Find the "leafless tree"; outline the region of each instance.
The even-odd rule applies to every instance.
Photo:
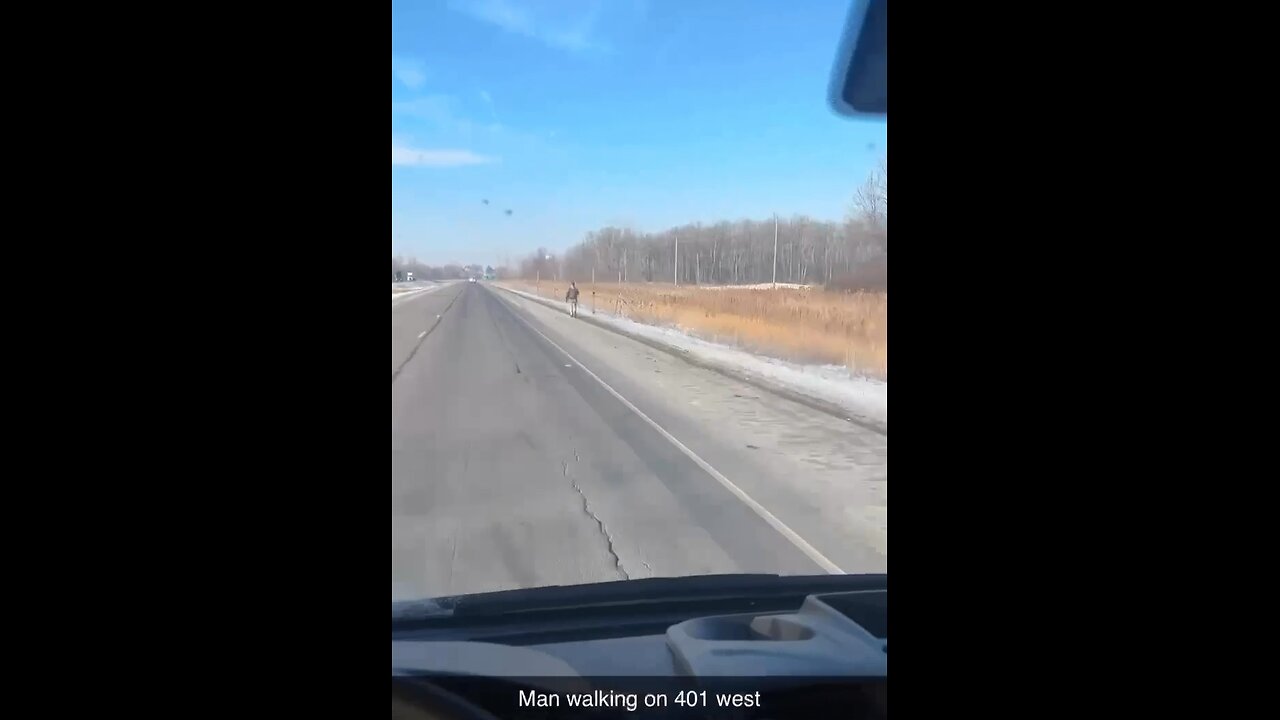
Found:
[[[887,253],[887,157],[879,165],[856,191],[853,200],[853,204],[846,222],[846,226],[856,226],[864,242],[880,248],[883,252]]]
[[[544,247],[519,263],[518,274],[531,279],[539,272],[544,279],[557,274],[562,280],[589,281],[593,270],[598,281],[672,282],[678,254],[680,284],[738,284],[767,282],[772,279],[774,258],[773,218],[756,220],[721,221],[708,225],[693,223],[654,233],[640,233],[628,228],[605,227],[588,233],[582,241],[549,261]],[[856,190],[845,222],[823,221],[800,215],[778,221],[778,281],[825,284],[840,287],[887,288],[884,269],[887,250],[887,161],[883,161]],[[679,237],[678,249],[673,239]]]

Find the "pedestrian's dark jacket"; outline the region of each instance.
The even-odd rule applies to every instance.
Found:
[[[571,300],[577,300],[579,295],[579,289],[575,287],[570,287],[566,294],[566,301]]]

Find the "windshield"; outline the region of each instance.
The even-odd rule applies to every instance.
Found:
[[[731,573],[798,575],[886,572],[887,564],[887,120],[840,117],[827,101],[834,61],[851,0],[682,2],[677,0],[444,0],[392,3],[393,601],[547,586]]]

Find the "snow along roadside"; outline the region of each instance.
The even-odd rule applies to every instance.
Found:
[[[887,382],[852,375],[846,367],[834,365],[805,365],[754,354],[741,349],[697,338],[676,328],[648,325],[598,310],[595,315],[582,316],[612,327],[626,334],[643,338],[680,351],[715,369],[762,381],[767,386],[775,386],[827,406],[833,406],[887,434]],[[498,285],[503,290],[563,311],[564,305],[524,291]]]
[[[399,301],[430,293],[452,285],[457,283],[454,281],[418,288],[409,289],[408,291],[399,293],[393,293],[392,298],[393,306]]]

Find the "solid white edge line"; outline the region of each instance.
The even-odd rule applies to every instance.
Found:
[[[565,355],[629,409],[646,422],[757,514],[807,556],[830,574],[846,574],[843,570],[740,488],[639,409],[563,348],[517,314],[513,313],[527,327]]]

